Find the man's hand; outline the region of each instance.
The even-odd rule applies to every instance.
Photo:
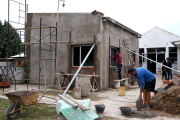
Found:
[[[142,97],[142,93],[140,93],[139,96]]]
[[[110,58],[113,58],[111,55]]]

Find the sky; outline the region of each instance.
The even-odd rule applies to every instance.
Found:
[[[65,0],[65,6],[63,9],[62,4],[63,2],[60,0],[59,6],[59,12],[62,13],[89,13],[95,10],[102,12],[106,16],[110,17],[115,20],[126,26],[143,35],[145,33],[155,27],[158,27],[177,35],[180,36],[180,9],[179,4],[180,6],[180,0]],[[58,0],[27,0],[26,1],[28,5],[28,13],[44,13],[57,12],[58,2]],[[0,15],[0,20],[3,21],[8,19],[8,0],[1,0]],[[19,13],[18,10],[19,8],[17,3],[10,2],[10,19],[14,21],[18,20]],[[17,1],[24,2],[25,0],[15,0]],[[23,22],[22,19],[21,22]]]

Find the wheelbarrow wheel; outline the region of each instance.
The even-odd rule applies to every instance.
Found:
[[[15,119],[19,114],[20,113],[20,110],[17,111],[15,111],[16,110],[20,108],[20,106],[19,105],[16,105],[16,103],[12,103],[9,106],[7,110],[7,112],[8,114],[7,117],[9,120]],[[14,110],[15,112],[13,112]],[[13,113],[11,113],[12,111]],[[11,114],[9,114],[10,112]],[[15,105],[16,105],[16,106]],[[15,108],[14,108],[15,107]]]

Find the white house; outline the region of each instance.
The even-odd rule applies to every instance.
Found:
[[[180,71],[180,60],[179,62],[180,58],[180,40],[178,41],[176,41],[172,42],[174,46],[175,45],[177,48],[177,67],[178,71]],[[178,75],[179,74],[180,74],[179,72]]]
[[[178,61],[177,52],[177,47],[176,47],[172,44],[175,40],[176,41],[180,40],[180,36],[178,36],[162,29],[157,27],[154,28],[148,31],[144,34],[142,36],[139,40],[139,53],[144,56],[149,58],[157,62],[163,63],[161,62],[164,61],[168,56],[173,63],[172,66],[172,68],[176,69],[180,69],[180,68],[177,67],[177,65],[179,66],[177,62]],[[161,65],[155,63],[143,58],[143,60],[140,56],[139,63],[140,61],[140,66],[146,68],[152,72],[155,73],[160,73],[161,71]],[[172,72],[173,74],[177,74],[177,72],[173,71]]]

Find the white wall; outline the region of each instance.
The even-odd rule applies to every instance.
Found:
[[[150,48],[165,47],[174,47],[174,45],[170,42],[180,40],[180,36],[175,35],[160,28],[156,27],[152,29],[144,34],[143,35],[139,40],[139,48]]]
[[[154,28],[143,34],[143,35],[139,40],[139,48],[144,48],[144,53],[147,54],[147,48],[158,48],[165,47],[166,49],[165,58],[169,57],[169,47],[174,47],[174,45],[170,42],[180,40],[180,36],[178,36],[162,29],[157,27],[156,27]],[[143,65],[143,67],[147,68],[147,62],[144,62]],[[175,69],[177,69],[177,64],[173,64],[172,67]],[[158,73],[158,69],[157,68],[161,67],[158,65],[156,65],[156,73]],[[175,74],[174,70],[172,73]],[[179,59],[180,60],[179,58],[176,59]]]
[[[177,59],[178,59],[177,63],[178,69],[177,67],[178,71],[180,71],[180,48],[178,48],[177,51]],[[179,72],[178,75],[179,74],[180,74]]]

